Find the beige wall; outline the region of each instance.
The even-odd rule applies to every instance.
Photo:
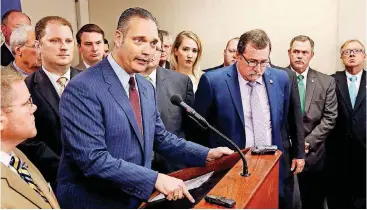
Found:
[[[301,34],[310,36],[315,42],[315,56],[311,62],[312,67],[322,72],[330,74],[343,68],[339,58],[339,47],[347,39],[356,38],[366,44],[366,0],[307,0],[263,0],[259,1],[247,0],[113,0],[79,0],[82,13],[80,19],[85,24],[88,19],[89,12],[89,22],[97,24],[105,31],[107,39],[112,43],[113,36],[120,13],[130,7],[142,7],[147,9],[156,17],[160,24],[160,28],[170,31],[174,36],[182,30],[191,30],[198,34],[202,41],[204,49],[200,67],[204,69],[223,63],[223,50],[227,41],[232,37],[239,36],[247,30],[258,28],[264,29],[271,38],[273,45],[271,56],[273,63],[280,66],[287,66],[289,63],[287,51],[290,40],[295,36]],[[33,23],[47,15],[59,15],[70,21],[73,26],[75,35],[77,28],[77,17],[75,0],[21,0],[23,9],[31,18]],[[76,52],[73,64],[78,62],[78,55]]]
[[[30,17],[33,25],[34,25],[42,18],[46,16],[59,16],[64,18],[70,22],[73,28],[74,33],[74,37],[77,31],[77,24],[76,11],[75,0],[21,0],[22,10],[25,13]],[[73,62],[73,66],[79,63],[79,56],[75,43],[74,57]]]

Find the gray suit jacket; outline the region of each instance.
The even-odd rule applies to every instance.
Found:
[[[304,126],[305,142],[310,143],[310,151],[306,155],[306,162],[304,171],[315,170],[322,170],[324,166],[325,150],[325,140],[331,132],[335,125],[337,114],[337,100],[335,88],[336,88],[334,78],[325,74],[318,72],[310,68],[307,77],[305,111],[303,118]]]
[[[194,123],[187,120],[189,120],[186,115],[180,107],[176,106],[171,103],[170,99],[174,94],[178,94],[182,96],[184,102],[191,106],[193,105],[194,99],[193,85],[189,77],[174,71],[158,67],[157,70],[156,88],[158,105],[158,109],[163,123],[168,131],[180,137],[185,138],[185,132],[188,128],[187,123]],[[163,173],[168,173],[180,169],[184,167],[184,165],[179,165],[175,163],[168,161],[158,154],[156,154],[153,163],[153,168]]]
[[[79,64],[74,67],[75,68],[79,70],[85,70],[87,68],[82,60]]]

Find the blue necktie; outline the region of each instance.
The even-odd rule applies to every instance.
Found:
[[[353,109],[354,107],[357,95],[357,91],[356,82],[357,78],[356,76],[352,76],[349,78],[350,82],[348,89],[349,89],[349,93],[352,105]]]

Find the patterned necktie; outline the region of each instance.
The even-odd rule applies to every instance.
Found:
[[[130,84],[129,91],[130,102],[134,112],[135,117],[139,127],[141,133],[143,133],[142,122],[140,108],[140,101],[137,89],[136,90],[136,85],[135,80],[133,76],[131,76],[129,80],[129,86]]]
[[[349,78],[350,82],[348,89],[349,89],[349,93],[352,105],[353,109],[354,107],[357,95],[357,91],[356,82],[357,78],[356,76],[352,76]]]
[[[17,156],[13,154],[10,161],[9,166],[12,170],[15,170],[24,181],[34,190],[40,195],[45,202],[49,203],[49,202],[39,187],[33,180],[29,172],[28,172],[26,164],[20,160]]]
[[[261,146],[266,145],[265,134],[264,130],[265,126],[264,119],[263,120],[264,114],[261,106],[259,97],[256,91],[256,82],[249,82],[247,83],[250,87],[250,103],[252,122],[253,128],[254,142],[254,146]]]
[[[298,83],[298,87],[300,99],[301,105],[301,111],[303,115],[305,111],[305,96],[306,92],[304,82],[303,83],[304,76],[302,75],[298,75],[297,77]]]
[[[67,84],[68,80],[66,77],[60,77],[57,81],[58,86],[59,84],[60,89],[59,96],[61,96]]]

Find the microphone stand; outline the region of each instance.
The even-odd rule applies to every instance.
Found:
[[[225,140],[225,142],[232,146],[239,154],[242,160],[243,164],[243,171],[240,175],[245,177],[249,177],[251,175],[248,171],[248,167],[247,162],[244,155],[240,149],[235,143],[220,132],[215,128],[208,123],[205,119],[202,119],[199,123],[199,121],[189,114],[188,116],[193,120],[202,128],[206,130],[209,129],[209,130],[214,132]]]

